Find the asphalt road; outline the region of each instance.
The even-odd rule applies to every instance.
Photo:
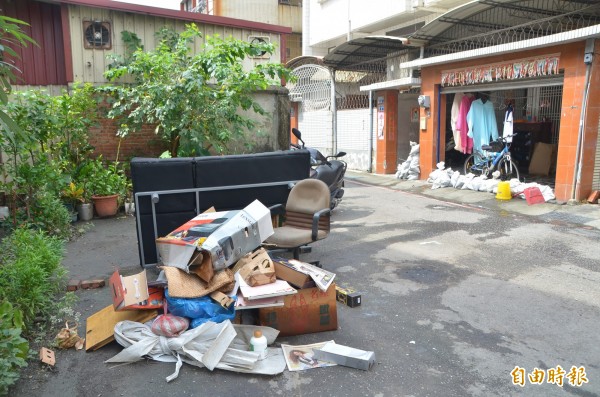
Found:
[[[213,372],[184,365],[178,379],[168,384],[164,379],[174,371],[174,365],[147,361],[117,366],[103,363],[122,349],[115,342],[94,352],[57,351],[57,370],[48,372],[33,365],[13,391],[14,396],[320,396],[600,396],[600,230],[543,222],[535,217],[446,202],[406,192],[348,181],[344,200],[334,214],[332,232],[327,239],[314,244],[313,252],[302,256],[305,261],[319,260],[326,268],[336,273],[338,282],[363,292],[362,307],[354,308],[338,305],[339,330],[278,339],[277,343],[302,344],[329,340],[377,353],[377,364],[368,372],[338,366],[286,373],[274,377],[246,375],[217,370]],[[127,270],[139,269],[133,218],[97,220],[83,238],[70,244],[65,262],[73,275],[108,277],[116,265]],[[82,319],[111,303],[107,288],[78,292]],[[526,374],[545,374],[542,384],[527,382],[522,386],[514,385],[511,373],[516,366]],[[562,387],[546,381],[559,365],[565,372]],[[572,385],[567,375],[575,365],[581,383]],[[582,382],[583,369],[588,383]]]

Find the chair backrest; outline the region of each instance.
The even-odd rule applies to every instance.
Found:
[[[312,229],[313,214],[320,210],[330,208],[330,192],[328,187],[323,181],[315,179],[304,179],[297,183],[290,192],[286,205],[286,216],[285,225],[297,228],[308,229]],[[319,221],[318,229],[329,232],[329,216],[323,216]]]
[[[304,213],[312,214],[319,210],[330,207],[330,194],[329,189],[323,181],[316,179],[305,179],[298,182],[291,190],[286,205],[286,211],[290,211]]]

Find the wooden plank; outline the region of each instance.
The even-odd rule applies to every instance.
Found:
[[[118,322],[126,320],[143,323],[154,318],[159,314],[156,310],[117,311],[115,311],[112,304],[86,318],[86,351],[95,350],[109,343],[114,340],[114,327]]]

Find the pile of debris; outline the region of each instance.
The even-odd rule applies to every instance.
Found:
[[[212,209],[197,216],[167,235],[156,240],[161,260],[159,277],[153,281],[148,281],[146,270],[126,277],[115,270],[109,281],[112,304],[87,318],[86,351],[95,350],[115,340],[125,348],[106,362],[111,363],[136,362],[145,356],[158,361],[176,363],[176,370],[166,381],[176,379],[183,362],[196,366],[246,373],[273,375],[283,372],[286,367],[291,371],[335,365],[343,365],[366,370],[371,368],[375,360],[374,353],[336,344],[332,341],[300,346],[288,345],[272,347],[278,336],[290,336],[337,329],[337,301],[352,307],[359,306],[361,297],[356,291],[340,288],[334,282],[335,274],[309,263],[278,257],[263,248],[262,244],[273,232],[273,223],[269,209],[256,200],[243,210],[217,212]]]
[[[477,176],[471,173],[463,175],[458,171],[452,170],[452,168],[445,168],[445,163],[441,162],[437,164],[437,169],[431,172],[427,181],[432,184],[432,189],[436,189],[446,187],[453,187],[457,189],[481,191],[497,194],[498,190],[498,185],[501,181],[499,171],[495,171],[492,175],[492,179],[483,175]],[[555,199],[553,189],[549,186],[536,183],[525,183],[521,182],[517,179],[510,179],[510,193],[514,197],[520,197],[526,200],[527,189],[538,188],[545,202]]]

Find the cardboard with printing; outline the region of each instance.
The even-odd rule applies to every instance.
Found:
[[[208,259],[215,271],[224,269],[238,261],[241,257],[259,247],[261,243],[273,233],[269,209],[257,200],[241,210],[203,213],[198,215],[166,236],[157,239],[156,243],[162,264],[179,268],[187,272],[192,264],[201,264]],[[195,254],[200,251],[203,257],[199,259]]]
[[[236,266],[241,265],[239,269],[239,274],[246,283],[252,287],[262,285],[273,283],[276,279],[275,269],[272,261],[265,249],[261,248],[244,256],[237,262]]]
[[[301,289],[314,287],[316,285],[310,275],[298,270],[295,264],[294,265],[295,261],[282,258],[274,258],[273,261],[276,276],[280,279],[284,280],[296,287]]]
[[[346,305],[352,308],[360,306],[362,298],[360,293],[353,289],[349,288],[344,288],[336,284],[336,297],[337,301]]]
[[[137,274],[129,276],[121,276],[117,270],[112,275],[109,280],[109,288],[111,293],[114,309],[118,311],[123,310],[153,309],[162,308],[164,296],[162,288],[153,287],[149,289],[145,270]]]
[[[283,307],[259,308],[259,324],[262,326],[267,326],[280,330],[280,336],[290,336],[318,332],[337,330],[337,318],[336,295],[335,284],[332,284],[325,293],[316,287],[298,290],[297,294],[285,296]]]

